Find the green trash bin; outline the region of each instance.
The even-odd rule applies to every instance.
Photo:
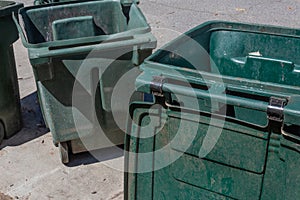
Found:
[[[39,98],[46,123],[52,133],[54,144],[59,146],[63,163],[69,162],[68,154],[70,146],[72,153],[79,153],[88,150],[103,148],[110,146],[104,141],[106,136],[112,144],[124,144],[124,128],[119,126],[115,123],[111,109],[111,103],[112,89],[122,75],[139,65],[149,55],[156,46],[156,38],[151,34],[151,30],[139,8],[133,3],[118,1],[78,1],[27,7],[20,10],[19,13],[24,23],[22,28],[16,21],[24,46],[28,48],[30,61],[32,65],[37,85]],[[84,105],[73,105],[76,100],[84,102]],[[84,144],[83,140],[87,141],[88,147]],[[77,74],[81,74],[80,81]],[[105,134],[100,134],[101,130]]]
[[[271,199],[287,199],[291,200],[300,198],[300,171],[297,167],[300,163],[300,56],[300,30],[277,27],[225,22],[208,22],[193,29],[167,45],[145,60],[141,67],[143,72],[136,80],[136,90],[153,96],[153,102],[133,102],[130,108],[131,119],[129,123],[125,143],[125,199]]]
[[[13,48],[13,44],[18,38],[18,32],[12,18],[12,13],[17,12],[19,8],[23,7],[23,4],[10,1],[0,1],[0,62],[0,102],[0,144],[4,137],[9,137],[21,129],[21,123],[20,100],[19,91],[17,77],[14,54]]]

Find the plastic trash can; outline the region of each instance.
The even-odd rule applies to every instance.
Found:
[[[133,3],[114,1],[78,1],[27,7],[20,10],[19,13],[24,23],[22,28],[16,21],[24,46],[28,48],[30,61],[32,65],[37,85],[39,98],[46,123],[52,133],[54,144],[59,146],[63,163],[69,163],[68,153],[71,146],[72,153],[79,153],[87,150],[82,141],[83,137],[92,143],[88,150],[103,148],[109,146],[101,137],[105,136],[114,144],[124,144],[124,128],[117,126],[113,118],[110,108],[112,89],[122,75],[138,65],[148,56],[156,46],[156,38],[151,34],[151,30],[139,8]],[[77,80],[78,71],[85,73],[86,80]],[[74,106],[74,100],[81,100],[86,103],[80,107]],[[79,90],[74,96],[73,89],[76,81]],[[75,111],[79,117],[77,121],[84,122],[78,125],[74,116]],[[100,135],[99,127],[106,133]],[[111,61],[107,69],[102,67]],[[120,55],[117,59],[111,56],[116,54]],[[92,95],[95,90],[97,95]],[[97,126],[99,121],[101,127]]]
[[[19,8],[23,7],[23,4],[10,1],[0,1],[0,62],[0,144],[4,137],[10,137],[21,129],[21,121],[20,100],[18,83],[16,70],[14,53],[13,48],[13,44],[18,38],[18,32],[14,22],[13,23],[12,14],[13,12],[17,12]]]
[[[300,162],[300,59],[300,30],[270,26],[224,22],[208,22],[195,28],[171,42],[145,60],[141,67],[143,72],[136,80],[136,90],[155,97],[153,102],[136,102],[130,106],[130,115],[133,120],[129,123],[125,147],[126,151],[125,160],[125,199],[287,199],[300,199],[300,175],[298,166]]]

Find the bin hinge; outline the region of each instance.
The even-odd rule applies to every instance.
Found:
[[[287,104],[287,99],[275,97],[271,97],[269,103],[269,105],[267,109],[267,115],[269,120],[272,121],[278,122],[282,123],[283,122],[284,114],[284,108]]]
[[[166,81],[165,77],[161,76],[153,76],[153,79],[150,84],[150,89],[153,95],[156,96],[162,97],[164,96],[163,91],[163,85]]]

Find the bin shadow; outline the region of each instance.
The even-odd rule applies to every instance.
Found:
[[[0,146],[0,150],[5,147],[8,146],[18,146],[28,142],[41,136],[49,132],[49,128],[46,128],[38,101],[37,94],[36,92],[33,93],[21,99],[21,104],[22,120],[23,126],[21,130],[9,139],[5,139]]]
[[[124,154],[124,145],[118,145],[118,146],[101,149],[90,151],[92,152],[85,152],[77,154],[71,154],[70,157],[70,162],[65,166],[69,167],[76,167],[82,165],[88,165],[92,164],[106,161],[122,157]]]

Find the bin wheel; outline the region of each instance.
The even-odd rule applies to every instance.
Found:
[[[65,164],[69,163],[69,153],[68,146],[67,142],[63,142],[59,143],[59,148],[60,158],[62,163]]]
[[[1,144],[5,136],[5,132],[4,127],[1,121],[0,122],[0,144]]]

